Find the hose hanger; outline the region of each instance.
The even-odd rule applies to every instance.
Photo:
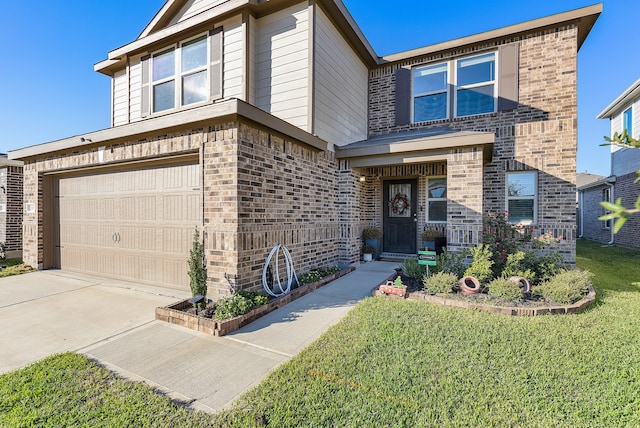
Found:
[[[270,252],[266,260],[263,268],[262,281],[263,287],[266,293],[274,297],[280,297],[289,293],[294,282],[297,284],[299,283],[296,273],[294,269],[291,255],[287,248],[281,244],[277,244]],[[280,253],[282,253],[285,263],[287,281],[284,287],[280,278],[279,265]],[[275,260],[272,268],[272,260],[275,254]]]

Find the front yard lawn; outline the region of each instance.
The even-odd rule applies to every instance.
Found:
[[[266,380],[240,398],[233,408],[212,416],[184,410],[146,387],[121,380],[77,355],[62,354],[24,369],[0,376],[0,426],[71,425],[106,426],[255,426],[261,424],[275,427],[324,426],[468,426],[587,427],[640,426],[640,252],[602,247],[592,242],[578,242],[578,266],[594,272],[593,283],[599,294],[598,302],[582,314],[532,317],[511,317],[390,298],[370,298],[357,305],[346,317],[302,353],[273,372]]]

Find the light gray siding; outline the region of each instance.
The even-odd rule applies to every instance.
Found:
[[[289,8],[259,19],[256,31],[257,38],[256,53],[256,106],[304,130],[308,130],[309,100],[309,11],[306,3],[301,3]]]
[[[627,174],[632,173],[640,169],[640,148],[621,148],[612,154],[612,175],[621,176]]]
[[[141,99],[142,77],[142,69],[141,56],[137,56],[130,59],[129,72],[129,94],[130,100],[129,121],[134,122],[141,119]]]
[[[128,116],[129,91],[127,73],[127,69],[115,72],[113,79],[113,126],[116,126],[128,123],[129,115]]]
[[[253,16],[249,16],[249,29],[248,33],[249,39],[249,53],[247,51],[249,67],[249,75],[247,100],[250,104],[255,105],[256,83],[256,44],[256,34],[257,20]]]
[[[224,57],[223,72],[224,76],[223,87],[223,97],[227,99],[234,98],[245,100],[245,96],[243,88],[244,63],[243,59],[244,45],[244,37],[243,24],[240,16],[239,16],[223,23],[223,46],[224,44],[223,53]]]
[[[171,20],[170,25],[178,23],[207,10],[219,4],[220,4],[225,2],[229,0],[189,0],[176,16]]]
[[[315,123],[314,131],[320,138],[338,145],[342,145],[361,140],[366,139],[367,135],[368,77],[367,68],[347,43],[323,11],[318,7],[316,18],[314,111]]]

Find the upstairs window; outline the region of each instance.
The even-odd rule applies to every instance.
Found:
[[[432,66],[420,67],[413,70],[413,88],[414,100],[413,104],[414,118],[415,122],[443,119],[448,118],[448,64],[444,63]]]
[[[220,27],[205,34],[163,49],[141,58],[142,76],[141,81],[142,85],[140,102],[142,118],[151,114],[219,99],[223,96],[222,84],[223,68],[222,54],[223,36],[222,28]]]
[[[537,212],[537,174],[534,170],[524,172],[510,172],[506,174],[506,178],[507,184],[506,193],[508,217],[510,223],[531,224],[536,222]]]
[[[623,112],[623,130],[626,130],[628,135],[633,136],[633,115],[632,108],[630,108]]]
[[[496,68],[495,53],[491,53],[482,55],[456,60],[456,116],[466,116],[485,113],[490,113],[496,111]]]
[[[427,222],[447,222],[447,190],[446,177],[441,178],[429,178],[428,181],[427,206]]]
[[[152,97],[153,113],[175,108],[178,105],[183,106],[207,100],[209,91],[207,71],[208,60],[207,37],[204,36],[181,44],[177,49],[173,48],[152,55]],[[175,79],[178,74],[180,79]]]

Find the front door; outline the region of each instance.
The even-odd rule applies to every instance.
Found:
[[[417,250],[417,180],[413,179],[406,179],[404,180],[395,180],[385,181],[384,185],[383,204],[383,251],[390,253],[415,254]]]

